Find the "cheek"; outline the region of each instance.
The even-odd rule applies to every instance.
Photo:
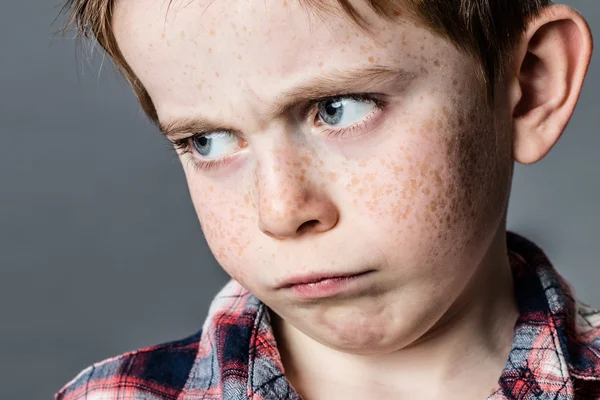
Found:
[[[425,118],[420,118],[411,125],[396,124],[407,127],[391,137],[390,141],[385,145],[386,151],[378,154],[354,169],[346,188],[355,213],[362,214],[371,226],[366,226],[381,247],[396,249],[401,245],[410,246],[411,250],[401,257],[412,258],[401,261],[434,264],[453,253],[462,252],[475,238],[489,234],[490,223],[497,220],[503,209],[506,194],[502,189],[508,190],[508,170],[502,166],[510,165],[506,150],[496,139],[491,116],[485,105],[478,101],[467,102],[455,100],[444,106],[430,108],[438,111]]]
[[[360,219],[367,222],[365,228],[381,249],[387,248],[390,253],[402,246],[407,246],[412,250],[402,253],[408,263],[410,258],[422,258],[418,253],[427,241],[431,243],[442,243],[450,238],[452,230],[460,222],[455,211],[458,185],[444,154],[431,147],[426,151],[417,151],[413,145],[399,144],[393,153],[387,153],[364,166],[365,171],[355,171],[346,187],[353,217],[363,215]],[[430,260],[432,255],[431,249],[427,249]]]
[[[209,246],[215,258],[228,274],[241,282],[245,281],[245,269],[240,267],[247,264],[249,260],[248,249],[251,244],[251,227],[257,223],[252,217],[256,214],[254,210],[255,206],[248,191],[238,190],[225,190],[223,185],[214,185],[203,179],[191,168],[185,172],[192,201],[204,235]]]

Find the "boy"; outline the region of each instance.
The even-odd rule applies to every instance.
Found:
[[[196,212],[212,252],[233,279],[214,300],[202,330],[190,338],[122,355],[87,368],[56,395],[56,399],[550,399],[600,399],[600,314],[579,302],[539,248],[523,238],[506,231],[506,215],[514,161],[527,164],[541,160],[559,139],[574,110],[590,60],[593,40],[585,20],[572,9],[542,0],[322,0],[198,0],[174,1],[136,0],[69,0],[69,5],[82,31],[94,35],[130,81],[144,109],[179,152]]]

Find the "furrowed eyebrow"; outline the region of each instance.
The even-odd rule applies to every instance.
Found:
[[[392,82],[399,87],[405,84],[416,75],[397,68],[381,67],[369,67],[367,68],[350,70],[346,71],[334,71],[330,73],[314,77],[308,81],[293,88],[277,97],[274,105],[268,114],[271,118],[275,118],[285,113],[290,108],[301,102],[312,101],[320,99],[342,95],[362,93],[369,93],[371,88],[374,88],[386,82]]]
[[[205,132],[230,131],[234,131],[235,129],[207,120],[190,117],[186,117],[182,118],[167,119],[159,122],[159,129],[165,136],[176,140],[179,137],[186,137],[195,134]]]
[[[364,93],[369,93],[369,89],[390,81],[400,89],[410,80],[414,78],[416,74],[407,72],[397,68],[379,67],[369,67],[345,71],[335,71],[322,75],[317,76],[288,90],[276,97],[273,105],[266,114],[267,119],[271,120],[280,117],[299,104],[325,98],[349,94]],[[159,127],[165,136],[175,138],[179,136],[186,137],[193,134],[222,131],[235,131],[235,128],[206,119],[190,117],[168,119],[159,123]]]

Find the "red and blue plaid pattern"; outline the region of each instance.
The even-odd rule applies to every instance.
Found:
[[[283,368],[271,327],[268,307],[232,280],[215,298],[201,332],[182,340],[132,352],[95,364],[82,372],[55,395],[57,400],[122,400],[139,399],[154,400],[163,399],[174,400],[219,399],[236,400],[251,399],[258,400],[301,399],[284,376]],[[489,396],[488,400],[530,400],[534,399],[573,400],[600,399],[600,312],[574,299],[571,288],[554,269],[542,251],[526,239],[509,232],[507,238],[517,297],[521,315],[516,325],[513,345],[496,392]]]

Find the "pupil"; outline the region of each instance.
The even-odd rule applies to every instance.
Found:
[[[339,123],[342,119],[344,114],[344,100],[329,100],[319,103],[319,116],[323,122],[329,125],[335,125]]]
[[[330,116],[335,116],[340,108],[341,106],[341,102],[337,101],[335,102],[331,102],[327,103],[326,108],[326,113]]]
[[[193,145],[200,155],[207,156],[210,151],[210,143],[209,138],[208,138],[204,136],[199,136],[201,137],[197,137],[193,138]]]

